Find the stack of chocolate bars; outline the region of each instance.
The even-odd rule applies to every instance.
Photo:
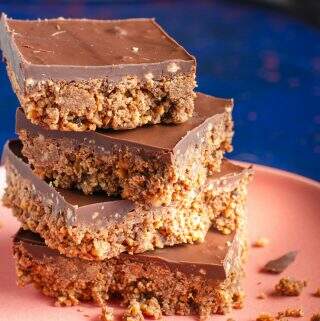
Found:
[[[59,305],[71,305],[90,300],[103,304],[115,296],[128,306],[133,299],[141,305],[155,304],[163,314],[199,315],[203,318],[213,313],[223,313],[240,304],[242,299],[240,282],[243,275],[243,259],[246,248],[245,227],[245,205],[248,183],[252,174],[251,169],[238,166],[224,158],[224,153],[232,150],[233,123],[231,114],[233,106],[233,100],[218,98],[195,92],[196,61],[152,19],[109,20],[61,19],[26,21],[10,19],[2,14],[0,32],[1,47],[11,83],[21,105],[16,114],[16,129],[19,139],[8,142],[4,148],[4,161],[7,173],[7,185],[4,201],[22,225],[15,237],[13,246],[19,284],[32,283],[45,294],[55,298]]]

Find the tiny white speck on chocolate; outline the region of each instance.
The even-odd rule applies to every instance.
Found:
[[[92,218],[93,220],[97,218],[98,217],[100,213],[98,212],[94,212],[92,216]]]
[[[167,71],[171,73],[175,73],[181,68],[175,63],[170,63],[167,67]]]
[[[150,80],[152,80],[154,76],[153,75],[150,71],[149,73],[148,73],[144,75],[145,79]]]
[[[58,31],[52,34],[51,36],[57,36],[57,35],[67,32],[64,30],[60,30],[62,31]]]

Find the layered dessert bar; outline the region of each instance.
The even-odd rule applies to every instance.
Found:
[[[148,124],[165,123],[183,123],[192,116],[194,107],[195,70],[196,66],[195,58],[176,42],[152,19],[102,20],[74,19],[22,20],[11,19],[2,13],[0,25],[0,43],[10,80],[28,119],[34,123],[50,129],[73,131],[95,130],[97,128],[128,129]]]
[[[132,201],[109,197],[104,194],[85,195],[78,191],[58,189],[47,183],[35,175],[30,167],[21,156],[21,144],[17,141],[12,141],[6,145],[3,158],[7,173],[7,186],[3,200],[5,206],[13,208],[13,213],[22,224],[24,228],[40,234],[50,248],[57,249],[60,253],[73,257],[77,256],[85,259],[96,260],[114,257],[125,251],[129,253],[139,253],[154,249],[181,243],[190,243],[203,241],[208,230],[212,226],[224,234],[229,234],[242,224],[245,216],[245,203],[247,191],[247,185],[251,175],[251,170],[234,165],[227,161],[223,161],[222,171],[208,178],[202,189],[191,198],[186,198],[178,204],[168,206],[152,207],[148,209],[135,205]]]
[[[60,305],[73,305],[81,301],[96,301],[100,304],[115,296],[122,299],[124,304],[128,304],[133,299],[143,304],[151,299],[156,302],[164,315],[199,315],[202,320],[211,314],[228,312],[234,305],[239,306],[243,297],[240,285],[241,278],[243,274],[243,258],[246,248],[245,238],[241,229],[236,232],[225,236],[210,229],[204,243],[192,245],[181,245],[135,255],[123,253],[118,257],[107,260],[93,262],[77,258],[68,258],[47,247],[39,235],[28,231],[20,230],[14,238],[14,254],[16,261],[18,283],[23,286],[31,283],[41,290],[44,294],[55,298]]]
[[[160,206],[183,200],[193,191],[200,188],[205,182],[208,175],[220,170],[221,163],[224,153],[231,150],[231,143],[233,132],[233,125],[231,114],[233,103],[232,99],[221,99],[198,93],[195,103],[195,115],[186,122],[177,126],[162,124],[123,131],[100,130],[96,132],[91,131],[79,132],[66,132],[45,129],[30,122],[21,109],[17,111],[16,129],[23,144],[22,152],[32,166],[38,176],[51,182],[55,186],[67,189],[77,188],[88,194],[99,191],[103,191],[109,195],[120,195],[124,198],[146,206]]]

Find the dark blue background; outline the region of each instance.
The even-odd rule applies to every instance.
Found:
[[[306,24],[285,14],[266,9],[220,1],[130,1],[122,3],[77,2],[77,5],[51,1],[33,1],[32,5],[24,3],[0,3],[0,9],[13,18],[78,17],[105,18],[144,17],[155,17],[169,33],[185,46],[198,60],[198,90],[218,96],[235,98],[234,118],[236,125],[233,158],[272,166],[292,171],[316,179],[320,179],[320,30]],[[18,103],[12,91],[5,72],[5,67],[1,63],[0,72],[1,81],[0,98],[0,141],[1,147],[6,139],[14,135],[14,114]]]

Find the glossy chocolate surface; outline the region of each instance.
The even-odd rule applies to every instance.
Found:
[[[10,19],[4,13],[1,18],[0,31],[1,48],[7,61],[12,65],[15,73],[20,75],[20,83],[29,78],[35,81],[48,79],[59,80],[82,80],[96,78],[106,78],[110,81],[116,81],[127,75],[135,75],[142,78],[152,75],[154,79],[167,75],[173,76],[177,73],[189,73],[195,68],[195,58],[189,54],[176,42],[152,19],[97,20],[81,19],[66,19],[62,18],[39,20],[22,20]]]

